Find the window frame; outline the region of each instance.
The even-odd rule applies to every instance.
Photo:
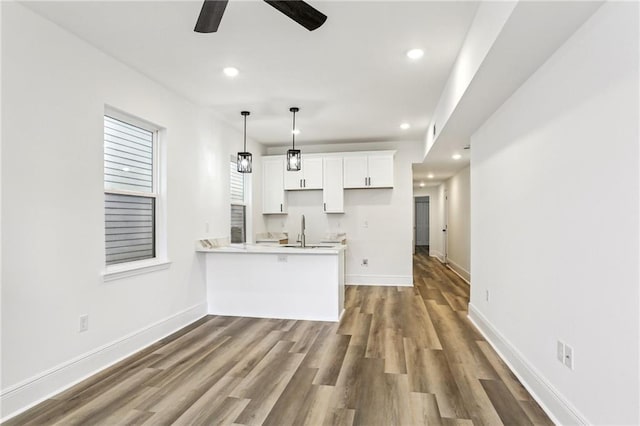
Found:
[[[105,188],[104,169],[103,165],[103,194],[125,195],[149,198],[153,199],[154,206],[153,225],[154,256],[143,260],[136,260],[106,265],[106,241],[104,245],[104,271],[103,276],[105,282],[153,271],[168,268],[171,262],[166,257],[166,228],[164,219],[165,205],[163,173],[164,168],[161,162],[163,160],[161,152],[162,146],[162,136],[164,129],[160,126],[113,108],[105,106],[102,118],[107,117],[142,129],[152,133],[152,191],[148,192],[120,189],[109,189]],[[104,160],[104,123],[103,125],[103,164]],[[103,207],[103,223],[105,218],[106,212]],[[105,229],[103,225],[103,233]]]

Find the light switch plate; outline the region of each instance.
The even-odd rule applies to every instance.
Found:
[[[571,346],[565,344],[564,357],[564,362],[565,366],[566,366],[572,370],[573,370],[574,366],[574,359],[573,350]]]

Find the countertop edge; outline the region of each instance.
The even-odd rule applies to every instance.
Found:
[[[346,249],[346,245],[337,245],[332,247],[312,248],[281,247],[263,244],[255,244],[249,245],[245,245],[218,247],[209,249],[197,248],[195,252],[206,253],[254,254],[296,254],[335,255],[341,253]]]

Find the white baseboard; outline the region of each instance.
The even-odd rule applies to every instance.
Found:
[[[466,282],[470,285],[470,272],[459,265],[450,259],[447,259],[447,265],[451,271],[452,270],[455,273]]]
[[[476,327],[520,381],[549,416],[554,423],[562,425],[575,424],[587,425],[591,423],[563,396],[544,377],[488,320],[473,305],[469,303],[469,319]]]
[[[0,394],[0,422],[3,422],[93,375],[102,370],[120,361],[206,315],[207,311],[207,303],[202,303],[186,309],[108,344],[102,346],[59,365],[24,381],[3,390]]]
[[[392,275],[346,275],[346,285],[361,285],[384,286],[413,286],[413,276],[411,275],[402,276]]]
[[[444,257],[442,253],[438,251],[430,249],[429,251],[429,255],[430,257],[434,257],[441,262],[444,262]]]

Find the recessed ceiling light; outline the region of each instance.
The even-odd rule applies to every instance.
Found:
[[[461,159],[462,156],[459,154],[457,153],[452,155],[452,159],[457,160]]]
[[[292,129],[292,134],[297,135],[298,135],[300,134],[300,130],[298,129],[294,129],[293,131]]]
[[[403,130],[406,130],[410,128],[412,126],[409,123],[405,122],[404,122],[400,124],[400,128]]]
[[[425,183],[424,182],[420,182],[419,186],[422,187],[426,186],[425,185]]]
[[[424,55],[424,51],[421,49],[416,48],[408,51],[406,54],[410,59],[415,60],[419,59]]]
[[[233,67],[227,67],[223,69],[224,74],[229,77],[235,77],[239,74],[239,70],[237,68]]]
[[[430,172],[427,176],[428,179],[433,179],[434,177],[435,176],[431,173]]]

